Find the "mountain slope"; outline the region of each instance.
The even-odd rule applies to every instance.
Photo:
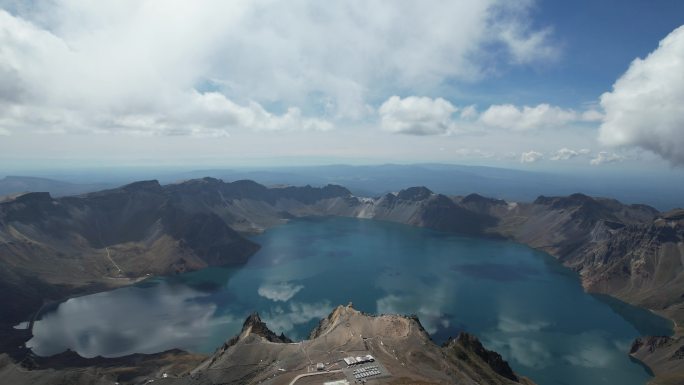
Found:
[[[369,316],[354,310],[351,306],[339,306],[312,331],[310,338],[298,343],[290,343],[286,338],[275,336],[256,315],[249,316],[241,333],[216,351],[212,356],[186,376],[178,378],[157,379],[155,383],[176,385],[225,383],[230,384],[256,384],[266,381],[271,384],[288,384],[304,375],[318,374],[311,379],[322,378],[329,380],[344,379],[347,374],[341,371],[348,367],[343,360],[346,356],[371,354],[375,359],[374,365],[382,365],[389,375],[377,377],[372,382],[379,384],[406,384],[410,383],[431,384],[533,384],[530,380],[517,376],[497,353],[486,350],[474,336],[463,334],[440,347],[432,342],[417,318],[394,315]],[[325,371],[316,372],[315,367],[318,362],[325,364]]]

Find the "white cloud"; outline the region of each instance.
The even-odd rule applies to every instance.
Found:
[[[281,301],[286,302],[292,298],[300,291],[305,287],[302,285],[295,285],[291,283],[287,282],[281,282],[279,283],[265,283],[260,286],[257,290],[259,295],[265,298],[269,299],[273,301]]]
[[[337,119],[363,119],[372,109],[369,102],[409,88],[422,93],[452,80],[475,80],[488,70],[479,60],[494,42],[505,47],[504,53],[491,52],[499,62],[528,63],[548,60],[551,45],[547,31],[535,31],[528,26],[525,10],[533,6],[528,2],[512,12],[503,0],[471,0],[455,2],[361,1],[322,3],[310,1],[273,2],[260,0],[222,2],[217,0],[194,2],[159,0],[95,2],[60,0],[16,7],[14,15],[0,9],[0,126],[4,130],[41,130],[55,132],[101,132],[118,131],[172,135],[223,135],[235,129],[275,130],[329,129]]]
[[[379,114],[381,119],[382,128],[390,132],[417,135],[426,135],[443,134],[455,130],[455,123],[452,118],[452,114],[458,110],[451,103],[441,98],[433,99],[426,97],[422,97],[410,96],[403,99],[397,96],[392,96],[382,104],[379,110]]]
[[[476,158],[492,158],[496,156],[494,153],[480,149],[476,148],[458,148],[454,150],[448,152],[451,153],[449,154],[461,157]]]
[[[527,0],[501,3],[495,8],[499,21],[492,26],[492,31],[504,45],[510,54],[510,60],[520,64],[531,63],[537,60],[541,57],[549,61],[554,61],[558,59],[560,55],[560,51],[556,45],[549,44],[553,30],[549,27],[537,30],[531,30],[528,24],[518,22],[519,18],[530,20],[530,8],[534,5],[534,1]]]
[[[520,64],[524,64],[532,62],[536,60],[541,56],[549,60],[556,60],[560,54],[560,50],[555,46],[548,44],[553,31],[549,28],[531,32],[518,23],[510,25],[506,25],[499,29],[499,37],[507,46],[511,55],[511,59],[515,62]]]
[[[571,109],[567,109],[543,103],[533,107],[527,106],[516,106],[511,104],[491,105],[484,112],[479,113],[474,105],[464,106],[456,116],[459,108],[443,98],[434,98],[411,96],[402,99],[397,96],[393,96],[382,104],[379,110],[382,126],[386,130],[391,132],[418,135],[430,135],[460,132],[478,132],[482,133],[489,129],[505,129],[513,131],[529,131],[546,128],[552,129],[575,123],[596,121],[597,117],[602,116],[595,110],[588,110],[581,113]]]
[[[620,162],[626,159],[622,156],[614,153],[610,153],[605,151],[602,151],[597,154],[597,156],[589,161],[591,165],[599,165]]]
[[[544,155],[542,153],[532,150],[528,151],[521,154],[520,159],[520,163],[533,163],[543,159]]]
[[[684,25],[672,32],[660,42],[659,47],[643,59],[637,58],[631,64],[629,68],[615,83],[612,91],[602,94],[600,102],[606,113],[600,128],[599,140],[606,145],[619,146],[634,146],[649,150],[678,165],[684,165],[684,115],[682,108],[684,102]]]
[[[475,105],[470,105],[461,109],[460,117],[461,119],[470,120],[477,118],[479,114],[477,110]]]
[[[591,109],[583,112],[581,116],[582,120],[588,122],[599,122],[603,120],[604,116],[604,114],[600,112],[595,109]]]
[[[555,153],[549,160],[556,161],[565,160],[569,160],[576,157],[589,154],[591,151],[588,149],[573,150],[568,148],[562,148]]]
[[[480,115],[480,121],[486,125],[498,128],[510,129],[520,131],[532,130],[542,128],[555,128],[576,121],[581,120],[581,115],[574,111],[543,103],[534,107],[524,106],[521,108],[510,104],[496,105],[492,105]]]

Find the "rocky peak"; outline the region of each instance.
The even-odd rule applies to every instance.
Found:
[[[57,202],[53,199],[49,193],[45,192],[31,192],[19,195],[9,200],[0,203],[0,221],[5,220],[8,222],[17,221],[27,223],[38,221],[42,221],[55,215],[59,215],[62,210]]]
[[[145,181],[141,181],[135,182],[122,186],[121,189],[127,192],[133,193],[136,192],[162,192],[162,188],[158,181],[159,180],[149,180]]]
[[[651,353],[658,349],[671,343],[673,339],[667,336],[648,336],[635,339],[632,344],[630,351],[630,354],[636,353],[640,349],[644,348]]]
[[[401,200],[418,201],[424,200],[430,197],[434,193],[426,187],[421,186],[419,187],[413,187],[406,189],[402,190],[397,194],[397,198]]]
[[[268,189],[266,187],[254,181],[250,180],[237,180],[228,184],[230,185],[230,186],[243,191],[251,191],[256,190],[260,191]]]
[[[486,204],[491,205],[507,205],[506,201],[487,197],[485,197],[476,193],[472,193],[474,194],[470,194],[463,198],[461,202],[464,204],[471,204],[482,205]]]
[[[30,192],[26,193],[16,196],[12,201],[18,203],[31,204],[43,202],[51,202],[52,200],[50,193],[46,192]]]
[[[540,196],[533,202],[534,204],[545,205],[549,206],[554,209],[564,209],[576,207],[587,206],[587,205],[592,206],[599,204],[595,199],[591,197],[581,193],[575,193],[566,197],[552,197]]]
[[[278,189],[271,189],[277,198],[292,199],[309,205],[321,200],[335,198],[344,198],[349,197],[352,195],[350,191],[343,187],[335,185],[328,185],[321,188],[308,185],[302,187],[293,187],[291,186]]]
[[[352,311],[350,312],[360,313],[354,309],[352,303],[350,303],[346,306],[340,305],[335,308],[326,318],[321,319],[319,323],[311,332],[308,339],[314,339],[322,335],[333,326],[334,326],[343,314]]]
[[[520,380],[508,364],[502,357],[501,354],[485,349],[479,339],[473,335],[462,331],[455,340],[451,338],[444,344],[448,348],[452,348],[459,346],[464,349],[473,353],[479,357],[490,366],[493,371],[502,376],[511,380],[518,382]]]
[[[321,189],[323,193],[323,195],[333,197],[346,197],[352,195],[350,191],[346,188],[342,186],[333,184],[328,184]]]
[[[661,214],[661,218],[670,221],[683,221],[684,219],[684,209],[675,209]]]
[[[249,335],[257,335],[271,342],[278,343],[291,343],[292,341],[282,333],[278,335],[271,331],[261,319],[256,311],[248,316],[244,323],[240,334],[240,338],[243,338]]]
[[[205,177],[200,180],[204,182],[204,183],[211,184],[218,184],[223,183],[221,179],[219,179],[211,177]]]

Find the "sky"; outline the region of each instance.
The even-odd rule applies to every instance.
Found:
[[[100,1],[64,0],[40,1],[0,0],[0,169],[91,166],[181,165],[197,167],[408,163],[431,162],[484,165],[525,169],[597,171],[601,170],[684,173],[684,2],[676,0],[568,1],[541,0],[375,1],[220,1],[132,0]]]

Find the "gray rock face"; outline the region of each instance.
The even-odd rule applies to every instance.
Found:
[[[630,355],[635,358],[640,360],[650,367],[656,376],[656,380],[668,384],[675,384],[684,383],[684,337],[651,336],[636,339],[633,343],[630,350]]]
[[[499,353],[484,348],[484,347],[477,337],[469,333],[461,332],[456,339],[451,339],[444,345],[448,348],[460,345],[463,348],[471,351],[479,357],[495,372],[501,376],[516,382],[519,382],[519,378],[513,371],[508,364]]]

